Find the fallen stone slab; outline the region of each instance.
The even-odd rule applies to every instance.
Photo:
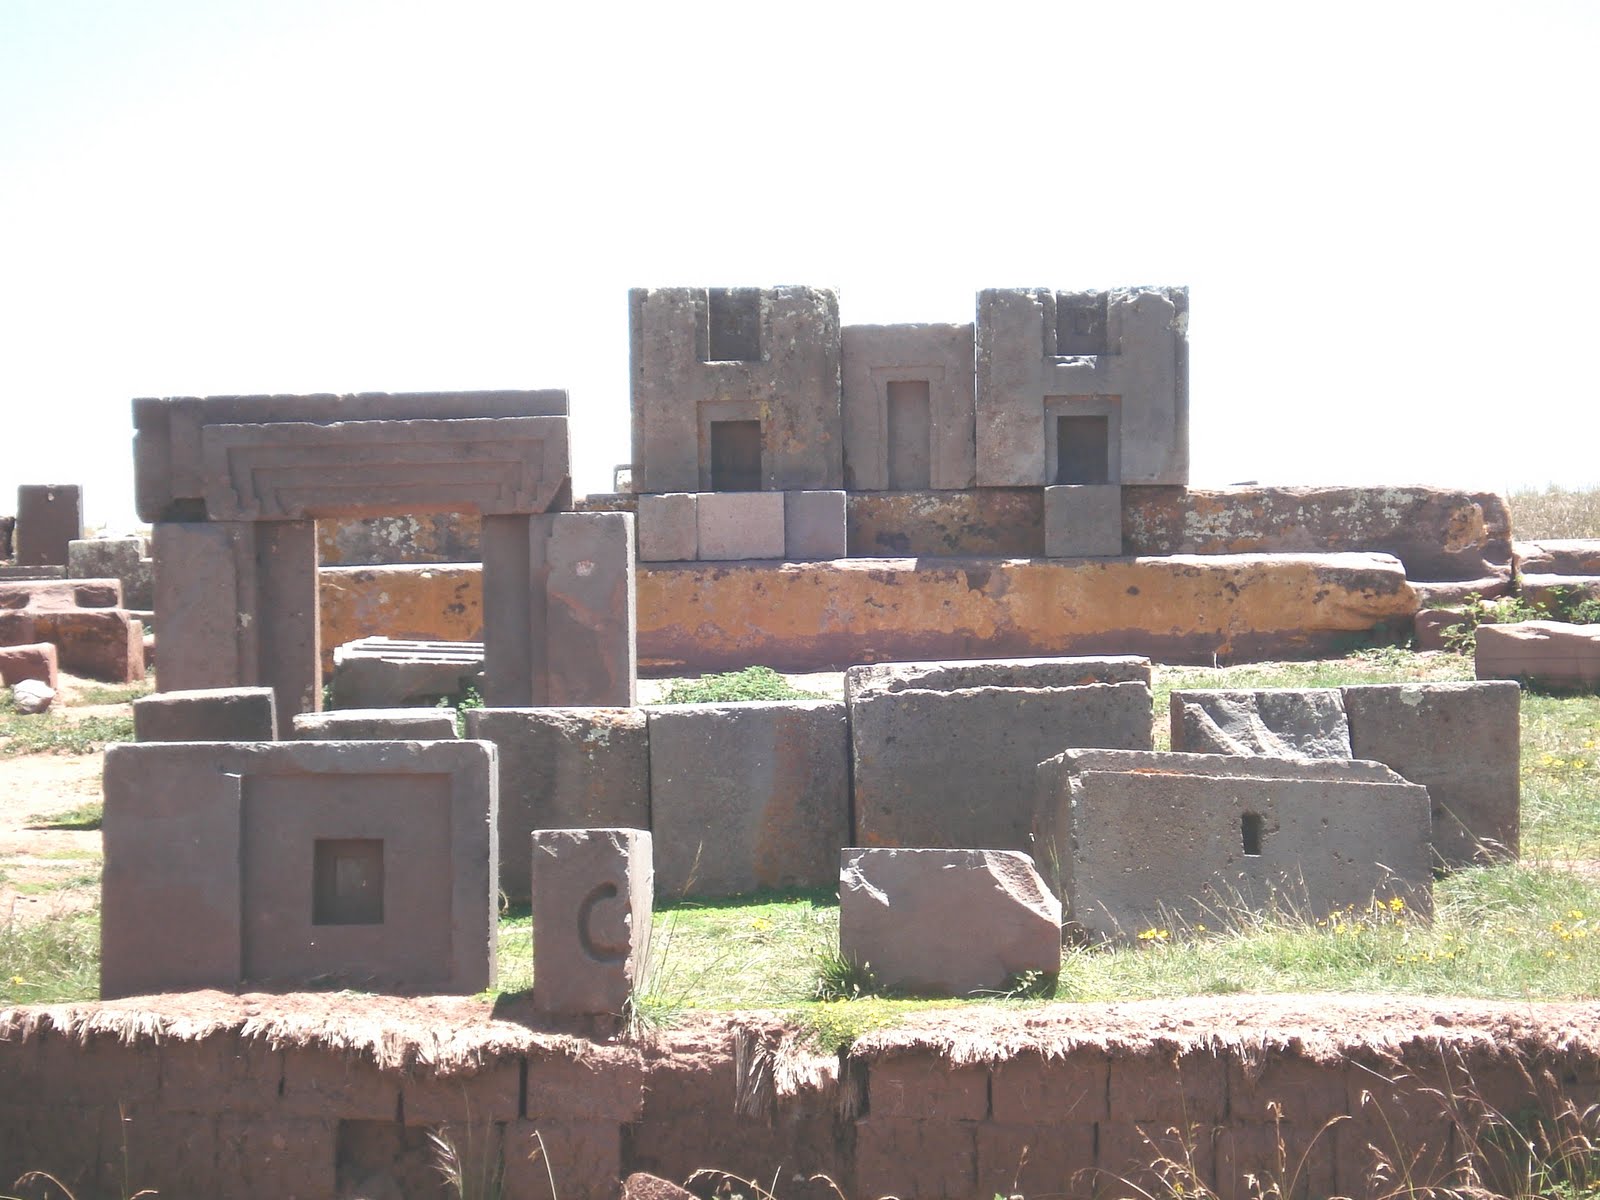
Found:
[[[1518,680],[1556,688],[1592,688],[1600,685],[1600,625],[1579,626],[1547,621],[1532,621],[1513,624],[1479,626],[1474,668],[1478,679]]]
[[[1170,695],[1170,746],[1174,752],[1262,756],[1285,758],[1348,759],[1352,757],[1349,725],[1339,689],[1295,689],[1219,690],[1174,690]]]
[[[1518,573],[1524,575],[1600,576],[1600,539],[1538,539],[1540,540],[1514,543]]]
[[[622,1014],[634,990],[643,984],[648,962],[654,889],[651,833],[636,829],[559,829],[532,832],[532,931],[534,951],[533,1005],[538,1011],[565,1014]]]
[[[845,960],[869,971],[881,988],[936,995],[966,995],[980,991],[1003,991],[1028,971],[1053,974],[1061,969],[1061,906],[1040,877],[1031,858],[1022,852],[974,849],[846,848],[840,854],[840,954]]]
[[[35,643],[0,647],[0,684],[14,685],[25,680],[38,680],[53,690],[58,689],[59,674],[57,649],[51,642]]]
[[[481,564],[443,563],[321,568],[317,574],[323,674],[330,680],[335,670],[334,655],[336,648],[377,634],[395,641],[482,643],[485,634]]]
[[[1053,657],[881,663],[851,666],[845,673],[846,702],[871,693],[911,690],[948,691],[977,688],[1063,688],[1095,683],[1107,684],[1134,682],[1152,686],[1151,661],[1143,656],[1124,655],[1096,657]]]
[[[366,709],[402,707],[413,704],[434,705],[439,699],[461,694],[469,687],[480,687],[485,655],[482,642],[444,642],[371,636],[346,643],[334,650],[333,703],[338,709]]]
[[[1176,934],[1186,923],[1224,929],[1237,913],[1276,910],[1321,919],[1351,907],[1364,914],[1376,902],[1431,914],[1432,862],[1428,793],[1380,763],[1072,749],[1040,764],[1034,831],[1037,855],[1047,881],[1060,890],[1070,930],[1092,941],[1128,941],[1151,929]]]
[[[293,717],[292,732],[296,740],[422,741],[455,739],[457,735],[454,711],[442,708],[380,708],[366,709],[332,710],[315,713],[297,714]]]
[[[135,740],[139,742],[269,742],[277,740],[278,732],[274,691],[265,687],[199,689],[158,693],[135,700],[133,706]]]

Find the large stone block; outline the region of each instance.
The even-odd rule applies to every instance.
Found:
[[[69,542],[82,537],[82,500],[80,486],[75,484],[33,485],[23,484],[18,487],[14,539],[17,564],[22,566],[67,565]]]
[[[1080,484],[1049,486],[1044,489],[1045,555],[1050,558],[1117,556],[1123,552],[1121,486]]]
[[[974,325],[849,325],[842,330],[841,377],[846,489],[856,491],[893,489],[899,491],[971,489],[975,482],[974,412],[973,385]]]
[[[218,396],[134,400],[135,480],[139,516],[146,521],[245,520],[423,513],[467,506],[481,512],[532,514],[561,506],[570,494],[566,392],[548,391],[272,396]]]
[[[642,984],[648,961],[654,885],[651,834],[641,829],[543,829],[532,832],[532,929],[534,949],[534,1007],[540,1011],[573,1014],[621,1014],[633,990]]]
[[[664,895],[729,895],[771,888],[832,886],[840,852],[849,837],[849,752],[845,705],[829,701],[783,701],[712,705],[671,705],[649,709],[651,829],[654,835],[657,878]]]
[[[12,580],[0,580],[0,611],[30,610],[35,612],[86,609],[110,609],[123,607],[123,595],[120,581],[115,578],[94,579],[29,578]]]
[[[277,740],[278,730],[274,694],[269,687],[240,687],[165,692],[143,697],[133,702],[134,732],[138,742],[268,742]]]
[[[431,706],[444,699],[481,686],[486,659],[482,642],[443,642],[396,639],[373,635],[343,644],[335,648],[332,684],[333,703],[336,709],[382,709],[421,705]]]
[[[543,579],[545,594],[545,679],[539,702],[554,705],[628,706],[634,703],[636,686],[635,565],[634,515],[621,512],[559,513],[552,518]]]
[[[1170,746],[1176,752],[1299,758],[1352,759],[1351,732],[1339,689],[1266,689],[1262,690],[1174,690],[1170,695]]]
[[[304,987],[334,982],[360,990],[475,994],[492,984],[495,974],[497,837],[493,746],[476,742],[119,743],[106,753],[101,992],[106,997],[203,988]]]
[[[879,556],[1038,558],[1044,554],[1043,492],[1037,488],[990,488],[948,492],[928,491],[852,492],[847,494],[847,532],[850,555],[857,557]]]
[[[77,609],[43,610],[0,610],[0,647],[50,642],[56,646],[61,670],[106,682],[129,683],[142,681],[145,676],[143,625],[122,609]]]
[[[643,562],[676,561],[694,561],[698,556],[698,538],[697,493],[664,493],[638,496],[638,559]]]
[[[1087,746],[1148,750],[1151,744],[1151,697],[1143,682],[1056,688],[969,688],[950,691],[905,690],[854,694],[850,706],[856,840],[868,847],[927,847],[1029,850],[1036,764],[1068,747]]]
[[[1520,840],[1520,689],[1512,682],[1353,685],[1342,689],[1354,755],[1382,762],[1413,783],[1426,787],[1432,804],[1432,841],[1435,854],[1447,865],[1460,865],[1519,854]],[[1482,630],[1508,627],[1480,626]]]
[[[881,663],[852,666],[845,673],[845,691],[847,702],[869,693],[914,690],[941,692],[978,688],[1021,688],[1058,689],[1097,683],[1106,684],[1137,682],[1151,688],[1153,680],[1150,659],[1139,656],[1122,655],[1099,657],[1064,657]]]
[[[10,686],[25,680],[34,680],[44,683],[53,691],[59,690],[58,650],[54,643],[43,642],[0,647],[0,684]]]
[[[1600,625],[1583,626],[1543,621],[1530,621],[1505,625],[1482,625],[1478,626],[1475,658],[1476,674],[1479,679],[1523,680],[1557,688],[1591,688],[1600,683]]]
[[[130,609],[144,611],[153,610],[153,560],[148,556],[146,542],[143,537],[82,539],[71,541],[68,548],[68,575],[75,579],[94,579],[115,578],[121,582],[124,605]]]
[[[575,708],[542,707],[517,709],[487,708],[467,711],[467,733],[472,738],[494,743],[498,749],[500,845],[511,847],[526,845],[532,831],[562,828],[650,828],[650,752],[647,717],[643,708]],[[511,904],[527,903],[531,894],[527,858],[507,853],[502,857],[499,886]]]
[[[964,995],[980,991],[1000,991],[1025,972],[1057,973],[1061,965],[1061,908],[1025,853],[974,849],[848,849],[842,850],[839,881],[841,956],[870,969],[880,986],[923,994]]]
[[[448,512],[381,517],[352,517],[318,522],[318,561],[325,566],[370,566],[374,565],[481,562],[481,516],[473,512]]]
[[[1517,572],[1521,575],[1600,576],[1600,539],[1541,539],[1537,541],[1514,543]]]
[[[847,553],[846,510],[846,493],[842,491],[789,491],[784,493],[784,529],[785,549],[783,557],[790,561],[825,561],[845,557]]]
[[[785,552],[785,494],[773,492],[741,492],[737,493],[703,493],[697,499],[698,554],[701,560],[717,562],[750,559],[783,559]]]
[[[976,478],[979,487],[1063,484],[1184,484],[1188,475],[1188,291],[1179,288],[1137,289],[1084,293],[989,289],[978,294],[975,358]]]
[[[294,715],[291,733],[296,740],[337,741],[399,741],[448,740],[457,737],[454,712],[447,708],[380,708],[339,710]]]
[[[1406,781],[1380,763],[1070,749],[1038,766],[1034,837],[1046,879],[1060,889],[1070,925],[1094,941],[1128,939],[1151,927],[1170,928],[1173,921],[1221,926],[1230,912],[1278,907],[1313,916],[1392,899],[1426,914],[1431,911],[1431,826],[1427,790]]]
[[[639,493],[837,489],[843,487],[843,441],[840,412],[840,331],[837,299],[833,291],[806,287],[782,287],[767,289],[638,288],[630,291],[632,454],[634,491]]]

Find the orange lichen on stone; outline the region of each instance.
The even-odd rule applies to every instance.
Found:
[[[333,670],[333,651],[337,646],[364,636],[385,635],[393,638],[462,641],[483,641],[483,601],[481,567],[473,564],[323,568],[319,573],[323,667],[325,676]]]

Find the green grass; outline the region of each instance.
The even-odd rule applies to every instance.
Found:
[[[0,1006],[90,1000],[98,997],[99,951],[99,919],[97,913],[80,913],[27,922],[11,919],[0,922]]]
[[[1600,859],[1600,696],[1555,696],[1523,692],[1521,708],[1522,841],[1525,856],[1533,858],[1562,858]]]
[[[707,675],[695,680],[685,679],[672,680],[657,704],[701,704],[800,699],[823,699],[820,695],[793,688],[782,675],[767,666],[752,666],[741,671]]]
[[[109,705],[129,703],[152,693],[154,686],[153,680],[148,680],[128,685],[97,685],[84,687],[80,690],[76,699],[71,702],[74,706],[90,706]]]
[[[85,831],[100,830],[103,819],[103,805],[100,800],[87,802],[67,811],[49,814],[37,814],[29,818],[29,827],[37,829]]]

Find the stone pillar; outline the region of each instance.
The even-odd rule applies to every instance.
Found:
[[[650,832],[630,829],[536,830],[532,835],[532,919],[535,954],[533,995],[536,1010],[569,1014],[620,1014],[633,991],[643,984],[648,957],[654,886]]]
[[[490,707],[526,707],[544,701],[534,695],[534,681],[545,674],[543,658],[544,591],[532,588],[532,549],[536,542],[542,547],[543,537],[535,537],[534,525],[551,520],[520,515],[487,516],[483,519],[482,546],[483,555],[484,703]]]
[[[68,563],[68,542],[82,537],[81,488],[77,485],[22,485],[18,487],[15,532],[16,559],[19,566],[64,566]]]

